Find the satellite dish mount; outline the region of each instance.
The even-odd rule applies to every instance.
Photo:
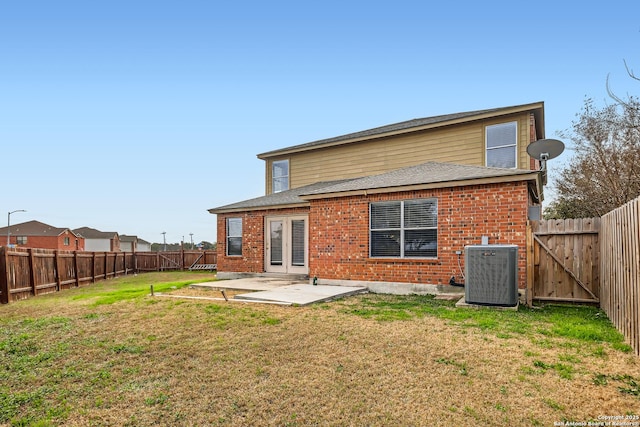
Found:
[[[547,161],[557,157],[563,152],[565,147],[563,142],[555,139],[543,139],[532,142],[527,148],[527,152],[529,156],[539,161],[540,161],[540,171],[542,172],[543,184],[546,185],[547,181]]]

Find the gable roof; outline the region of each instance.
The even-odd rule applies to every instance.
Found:
[[[119,237],[120,242],[136,242],[139,244],[150,244],[150,243],[143,239],[135,235],[130,235],[120,234]]]
[[[10,231],[12,235],[33,236],[58,236],[67,231],[71,232],[75,236],[77,235],[68,228],[59,228],[34,220],[32,221],[10,225]],[[0,228],[0,235],[7,233],[7,227]]]
[[[248,200],[216,208],[208,209],[211,214],[238,212],[275,208],[308,206],[309,200],[357,195],[452,187],[505,182],[529,181],[534,184],[536,197],[541,197],[542,184],[539,171],[483,167],[435,162],[428,162],[422,164],[366,177],[319,183]]]
[[[301,144],[258,154],[257,158],[264,159],[298,152],[307,151],[338,145],[343,145],[370,139],[378,138],[456,124],[528,111],[532,111],[536,116],[536,131],[544,139],[544,102],[526,104],[507,107],[479,110],[414,119],[348,134]]]
[[[72,230],[86,239],[111,239],[117,237],[118,233],[114,232],[104,232],[88,227],[83,227]]]

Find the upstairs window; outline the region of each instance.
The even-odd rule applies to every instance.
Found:
[[[416,200],[370,203],[370,257],[409,258],[437,258],[437,199],[416,199]]]
[[[227,232],[227,243],[226,252],[227,256],[242,256],[242,218],[227,218],[226,224]]]
[[[486,127],[486,167],[512,168],[516,168],[517,164],[517,121],[507,123],[489,126]]]
[[[19,245],[26,245],[28,240],[27,237],[28,236],[17,236],[16,239],[16,243]]]
[[[289,188],[289,160],[282,160],[278,161],[274,161],[272,164],[272,192],[275,193],[288,190]]]
[[[70,238],[68,237],[64,237],[63,241],[63,245],[65,246],[69,246],[70,242]]]

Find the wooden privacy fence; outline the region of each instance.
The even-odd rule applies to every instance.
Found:
[[[207,269],[215,269],[217,265],[217,253],[214,251],[173,251],[169,252],[135,252],[136,266],[136,270],[141,272],[150,271],[180,270],[187,269],[203,269],[198,267],[207,267]]]
[[[601,237],[601,298],[600,305],[614,325],[621,331],[630,342],[636,354],[640,356],[640,197],[601,217],[602,218]]]
[[[196,266],[216,267],[216,253],[212,251],[138,252],[102,252],[62,251],[45,249],[0,247],[0,303],[7,303],[39,295],[77,287],[100,280],[107,279],[140,271],[184,270]]]
[[[600,285],[600,245],[599,240],[600,218],[531,221],[528,234],[527,297],[529,305],[535,300],[544,301],[590,303],[599,303]]]
[[[540,301],[554,301],[598,304],[616,327],[630,343],[636,354],[640,356],[640,197],[599,218],[534,221],[529,226],[527,266],[527,302]]]

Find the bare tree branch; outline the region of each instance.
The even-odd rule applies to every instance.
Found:
[[[625,100],[615,94],[611,88],[610,83],[610,73],[608,73],[606,80],[606,86],[607,94],[619,104],[623,105],[627,105]],[[637,81],[640,81],[640,77],[636,76],[632,69],[628,65],[626,60],[623,60],[624,65],[627,73],[629,77]]]
[[[564,137],[574,140],[575,155],[568,166],[561,172],[556,184],[558,198],[545,211],[545,216],[552,218],[570,218],[599,216],[635,198],[640,195],[640,99],[631,96],[625,102],[596,109],[591,99],[586,99],[582,110],[577,119],[572,124],[572,130],[564,133]]]
[[[632,79],[640,81],[640,78],[635,76],[635,75],[632,69],[631,70],[627,64],[626,60],[623,60],[626,70],[628,74]]]

